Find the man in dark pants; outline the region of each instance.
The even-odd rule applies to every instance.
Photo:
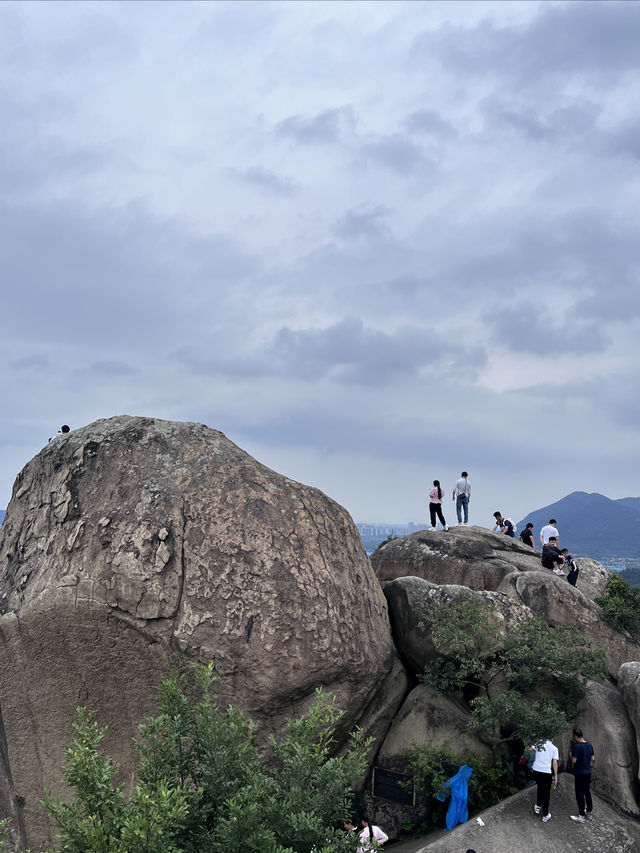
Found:
[[[594,750],[592,745],[584,739],[581,729],[573,729],[574,742],[570,752],[575,782],[575,792],[579,813],[578,815],[572,815],[571,819],[579,823],[585,823],[587,819],[592,819],[592,811],[593,807],[590,789],[592,765],[594,761]]]

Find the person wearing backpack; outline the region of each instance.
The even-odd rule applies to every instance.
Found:
[[[512,538],[515,538],[516,526],[514,522],[509,518],[504,518],[499,511],[493,513],[496,523],[493,528],[492,532],[495,532],[499,530],[499,532]]]

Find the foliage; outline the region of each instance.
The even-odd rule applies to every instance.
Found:
[[[542,619],[532,619],[513,628],[505,637],[501,637],[493,622],[487,618],[487,607],[467,595],[445,607],[434,608],[425,617],[439,656],[421,678],[440,693],[452,692],[468,699],[475,724],[486,734],[499,742],[501,728],[510,723],[515,724],[519,735],[529,743],[540,743],[567,728],[578,713],[580,704],[587,694],[587,679],[606,676],[604,651],[595,649],[575,628],[552,628]]]
[[[138,771],[139,784],[130,800],[114,782],[117,766],[98,751],[106,730],[98,728],[92,713],[79,708],[65,781],[76,791],[76,799],[68,805],[47,796],[43,804],[58,823],[60,853],[241,853],[305,853],[312,850],[319,853],[354,850],[358,839],[336,829],[351,809],[351,784],[364,773],[366,753],[370,745],[358,731],[352,735],[348,748],[339,756],[332,755],[336,728],[343,714],[333,709],[330,696],[319,690],[306,717],[288,721],[288,733],[279,741],[272,737],[269,742],[270,754],[262,763],[254,743],[255,726],[232,708],[220,709],[210,696],[213,674],[212,667],[203,667],[192,680],[184,671],[176,673],[160,687],[160,714],[141,723],[137,745],[141,755]]]
[[[635,643],[640,643],[640,590],[631,588],[625,579],[616,574],[610,577],[606,584],[604,596],[597,598],[596,602],[602,608],[604,620],[617,630],[628,632]]]
[[[413,777],[413,782],[424,790],[428,798],[428,810],[426,819],[420,830],[430,829],[443,824],[448,802],[442,803],[435,799],[448,779],[457,773],[462,764],[466,764],[474,769],[468,785],[468,807],[470,813],[481,811],[495,804],[516,790],[511,784],[508,773],[502,765],[476,754],[460,755],[448,749],[435,749],[423,746],[415,746],[406,753],[409,770]]]
[[[379,543],[373,552],[372,556],[380,550],[387,544],[392,541],[393,541],[399,537],[392,531],[385,539]]]
[[[7,849],[5,843],[9,835],[10,829],[10,823],[9,819],[0,820],[0,853],[7,853]]]

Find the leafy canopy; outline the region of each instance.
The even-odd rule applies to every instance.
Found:
[[[140,752],[137,787],[128,800],[114,780],[118,767],[99,752],[105,729],[98,726],[93,713],[79,707],[75,726],[76,738],[69,750],[65,782],[75,790],[75,798],[69,805],[47,795],[43,803],[58,825],[59,853],[294,853],[335,853],[356,850],[357,834],[342,832],[342,821],[352,810],[352,783],[363,776],[370,742],[358,731],[352,734],[347,750],[334,756],[335,733],[343,713],[335,710],[330,696],[319,689],[306,717],[288,721],[288,731],[282,739],[269,738],[269,752],[262,761],[254,742],[255,726],[232,708],[221,709],[211,698],[213,671],[210,666],[199,669],[194,678],[179,671],[161,685],[159,714],[142,722],[136,746]]]

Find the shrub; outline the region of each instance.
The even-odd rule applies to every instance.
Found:
[[[635,643],[640,643],[640,590],[631,588],[623,578],[616,574],[609,578],[606,585],[604,595],[596,599],[596,603],[602,608],[604,620],[617,630],[628,632]]]
[[[221,710],[209,695],[214,673],[210,666],[198,671],[194,685],[185,673],[176,673],[160,687],[160,714],[141,723],[137,745],[141,755],[136,792],[127,801],[120,786],[113,784],[117,766],[98,749],[106,731],[97,726],[93,713],[78,708],[75,743],[67,751],[69,761],[64,780],[77,792],[74,801],[68,805],[47,795],[43,803],[58,824],[60,853],[224,853],[323,853],[356,850],[357,834],[341,832],[342,821],[352,808],[351,784],[364,774],[366,753],[370,744],[358,731],[351,736],[349,747],[337,756],[332,754],[336,728],[343,714],[334,709],[329,695],[319,690],[306,717],[288,721],[288,732],[280,741],[269,739],[270,755],[265,764],[260,760],[254,741],[254,724],[232,708]]]

